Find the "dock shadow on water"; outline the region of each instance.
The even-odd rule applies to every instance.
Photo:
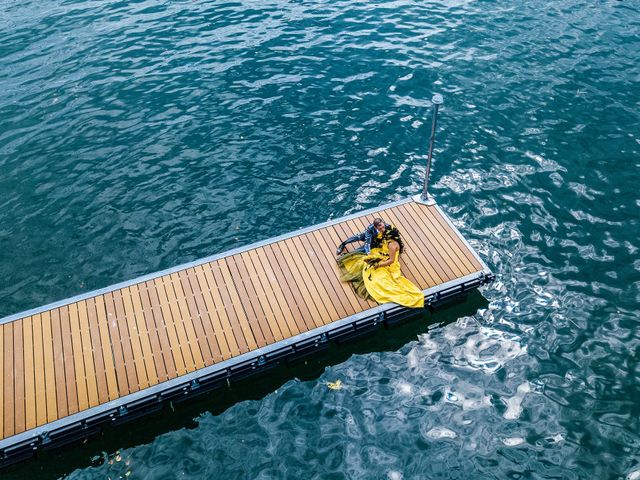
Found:
[[[281,362],[252,376],[231,382],[225,387],[214,389],[196,397],[185,397],[185,401],[169,402],[158,412],[115,426],[106,425],[99,434],[77,443],[51,450],[38,452],[37,458],[10,466],[2,470],[2,479],[58,478],[69,474],[77,469],[101,465],[107,462],[118,462],[123,461],[119,451],[149,443],[164,433],[184,428],[197,429],[203,415],[219,415],[236,404],[246,401],[263,399],[289,381],[310,382],[318,380],[327,368],[344,362],[352,356],[378,352],[396,351],[413,341],[421,334],[443,328],[461,318],[474,315],[478,310],[487,307],[488,301],[477,291],[472,291],[465,296],[455,299],[449,303],[405,317],[392,325],[381,326],[366,336],[339,342],[329,342],[327,348],[313,352],[308,356],[285,362]],[[329,384],[328,388],[340,388],[339,381],[337,386]]]

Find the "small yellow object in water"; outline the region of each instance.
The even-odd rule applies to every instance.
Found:
[[[338,380],[334,382],[327,382],[327,387],[332,390],[339,390],[342,388],[342,384],[341,380]]]

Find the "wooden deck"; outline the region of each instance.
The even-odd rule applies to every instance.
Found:
[[[272,347],[286,344],[339,322],[381,310],[375,303],[358,298],[349,286],[339,282],[334,250],[343,238],[361,231],[378,215],[398,227],[404,237],[406,252],[401,256],[402,273],[427,293],[491,273],[437,206],[427,206],[408,198],[403,201],[324,224],[67,300],[0,320],[0,453],[24,441],[46,443],[49,434],[55,430],[116,408],[149,392],[157,392],[175,385],[183,377],[188,381],[218,365],[229,366],[237,359],[255,358]]]

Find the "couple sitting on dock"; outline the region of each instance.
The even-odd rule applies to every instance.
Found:
[[[364,232],[351,236],[339,245],[336,253],[339,257],[337,261],[341,271],[341,281],[350,282],[358,295],[366,299],[372,298],[379,303],[392,302],[410,308],[424,308],[424,297],[422,291],[409,280],[402,276],[399,261],[399,256],[404,250],[404,244],[397,228],[385,223],[382,219],[376,218],[373,222]],[[351,252],[342,254],[347,244],[360,241],[365,243]]]

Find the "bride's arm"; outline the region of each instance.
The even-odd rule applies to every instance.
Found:
[[[399,246],[397,242],[393,241],[392,241],[388,243],[389,259],[386,260],[377,264],[376,267],[382,267],[390,265],[394,262],[397,250],[398,250]]]

